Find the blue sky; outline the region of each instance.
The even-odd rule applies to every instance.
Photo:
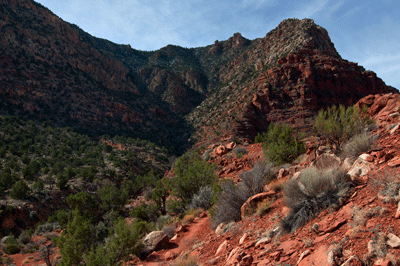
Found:
[[[400,90],[400,1],[392,0],[366,0],[362,1],[340,0],[313,0],[309,1],[299,0],[284,1],[280,0],[219,0],[215,1],[203,0],[70,0],[56,1],[52,0],[36,0],[67,22],[74,23],[87,32],[94,36],[107,39],[120,44],[129,44],[135,49],[150,51],[159,49],[169,44],[177,45],[190,48],[210,45],[216,40],[226,40],[236,32],[240,32],[245,38],[252,39],[263,37],[283,20],[287,18],[309,18],[314,19],[315,23],[327,29],[332,41],[342,58],[358,63],[367,69],[375,72],[388,84]]]

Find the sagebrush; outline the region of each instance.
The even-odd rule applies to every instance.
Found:
[[[344,172],[339,169],[332,169],[322,172],[321,172],[315,168],[309,168],[302,171],[298,179],[293,179],[286,183],[283,192],[285,205],[290,208],[289,214],[282,220],[281,225],[284,232],[293,232],[298,228],[304,224],[311,218],[315,217],[320,211],[331,206],[337,207],[341,205],[341,199],[347,195],[352,183],[350,177]]]

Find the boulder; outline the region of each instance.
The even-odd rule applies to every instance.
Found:
[[[390,233],[386,236],[388,237],[387,244],[388,245],[393,248],[397,248],[400,247],[400,238],[397,236],[391,233]]]
[[[167,247],[169,241],[168,237],[166,233],[162,231],[153,231],[146,236],[143,242],[144,246],[142,253],[146,254],[147,255],[154,251],[160,250]]]
[[[388,162],[388,166],[393,168],[396,167],[400,166],[400,157],[396,157],[392,159]]]
[[[236,147],[236,143],[234,142],[232,142],[228,144],[227,143],[226,148],[229,150],[231,150],[235,148]]]
[[[227,146],[221,145],[217,147],[214,150],[214,154],[218,156],[221,156],[225,154],[229,151],[226,147]]]
[[[239,264],[241,266],[251,266],[253,262],[253,257],[251,255],[247,255],[243,257]]]
[[[248,236],[247,232],[246,234],[245,232],[244,234],[239,241],[239,245],[242,245]]]
[[[252,209],[253,211],[255,207],[256,208],[258,203],[271,198],[271,196],[275,195],[276,193],[273,191],[267,191],[269,192],[265,192],[257,194],[251,197],[242,205],[241,210],[241,218],[244,219],[244,217],[250,214],[252,214]]]
[[[366,156],[363,154],[364,155],[360,155],[358,159],[354,162],[348,173],[352,178],[357,177],[363,176],[367,174],[373,167],[373,166],[370,162],[366,161],[366,158],[370,155]]]
[[[319,170],[324,170],[338,167],[341,163],[341,162],[340,158],[333,154],[325,153],[317,157],[311,164],[311,165]]]
[[[222,243],[221,243],[217,250],[215,254],[215,256],[221,255],[225,253],[226,253],[228,244],[227,240],[226,240]]]
[[[222,224],[221,222],[215,230],[215,234],[220,235],[222,234],[225,226],[225,223],[222,222]]]
[[[255,246],[256,247],[257,247],[263,244],[267,244],[271,242],[271,238],[267,237],[264,237],[266,238],[263,238],[256,243]]]
[[[237,248],[232,249],[232,251],[230,252],[225,264],[226,266],[229,265],[236,265],[236,264],[238,261],[238,257],[242,252],[243,250],[239,247],[235,247]]]

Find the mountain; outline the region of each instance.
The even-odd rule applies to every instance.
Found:
[[[1,113],[6,114],[19,114],[60,126],[68,126],[78,131],[96,137],[106,134],[131,136],[149,140],[165,146],[177,154],[183,151],[191,144],[210,143],[214,140],[231,137],[252,139],[258,131],[264,131],[269,123],[280,121],[296,125],[307,131],[316,110],[337,103],[353,104],[366,95],[398,91],[388,86],[372,72],[341,58],[330,39],[327,31],[310,20],[287,19],[263,38],[249,40],[236,33],[226,41],[217,41],[209,46],[190,49],[169,45],[156,51],[146,52],[133,49],[128,45],[121,45],[91,36],[76,26],[63,21],[46,8],[32,0],[2,1],[0,3],[0,52],[0,85]]]

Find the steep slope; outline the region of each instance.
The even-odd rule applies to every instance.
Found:
[[[265,131],[270,122],[285,122],[296,126],[303,130],[310,129],[313,117],[318,109],[339,103],[350,105],[355,103],[364,96],[384,92],[396,92],[397,90],[388,86],[371,71],[367,71],[356,63],[352,63],[342,59],[335,49],[325,29],[318,26],[311,20],[288,19],[282,22],[277,28],[270,32],[262,39],[254,40],[247,51],[231,63],[231,67],[224,70],[225,84],[216,90],[197,108],[187,117],[188,121],[196,127],[195,139],[209,139],[217,140],[219,135],[223,137],[243,137],[252,139],[260,131]]]
[[[144,138],[165,146],[177,153],[184,151],[191,143],[209,143],[222,137],[233,136],[252,139],[257,132],[265,130],[268,123],[279,121],[296,124],[306,131],[317,109],[344,99],[350,104],[369,94],[396,91],[386,85],[372,72],[368,72],[358,65],[341,59],[329,37],[327,31],[310,20],[287,19],[263,38],[248,40],[237,33],[225,41],[217,41],[209,46],[190,49],[169,45],[159,50],[148,52],[135,50],[128,45],[119,45],[106,40],[93,37],[76,26],[63,21],[41,5],[32,0],[0,1],[0,32],[3,37],[0,41],[0,100],[2,113],[26,113],[32,118],[59,126],[69,126],[79,131],[97,137],[104,134],[121,135]]]
[[[0,77],[2,112],[18,112],[18,108],[29,113],[34,118],[47,121],[60,126],[69,126],[79,131],[95,136],[106,134],[113,135],[117,134],[134,136],[153,140],[170,147],[183,145],[184,133],[190,131],[188,127],[180,117],[170,112],[169,104],[161,100],[149,90],[141,91],[133,82],[129,70],[121,61],[103,54],[84,41],[76,27],[64,22],[42,6],[30,0],[19,0],[15,1],[2,1],[0,5],[1,20],[0,25],[1,38],[0,43],[1,55],[0,60],[1,70]]]

